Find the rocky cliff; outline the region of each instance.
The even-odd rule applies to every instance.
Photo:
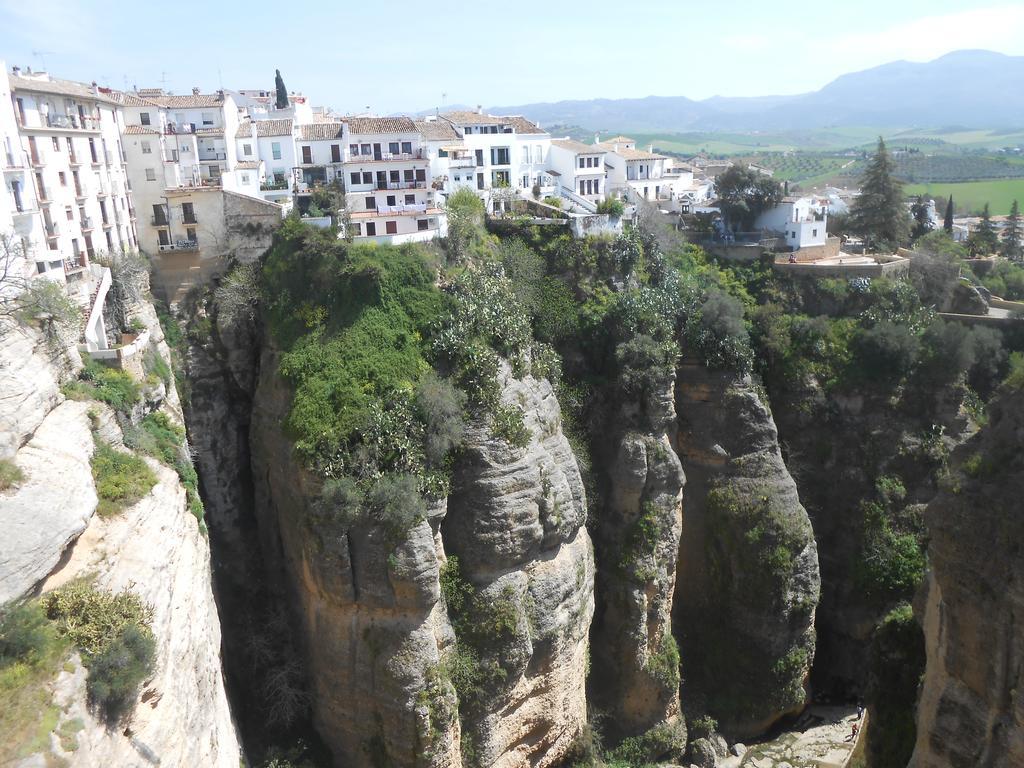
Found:
[[[808,517],[798,498],[796,485],[782,460],[774,420],[750,379],[689,362],[680,366],[675,405],[679,413],[677,442],[688,481],[683,496],[684,515],[678,564],[675,620],[683,657],[684,695],[690,705],[715,715],[725,733],[738,739],[760,734],[784,714],[801,711],[806,699],[805,683],[814,653],[814,619],[820,585],[816,545]]]
[[[24,476],[16,487],[0,494],[0,510],[7,532],[0,547],[0,580],[3,601],[50,590],[75,579],[87,579],[99,590],[129,589],[152,609],[151,629],[156,642],[155,672],[146,680],[122,728],[108,727],[87,704],[86,671],[77,652],[64,662],[47,691],[51,702],[43,720],[54,731],[20,753],[27,766],[65,760],[75,765],[238,765],[239,749],[221,675],[219,619],[211,588],[209,547],[198,520],[189,510],[186,491],[175,472],[151,458],[144,459],[158,481],[142,499],[114,517],[102,518],[97,514],[97,494],[90,465],[96,439],[126,453],[119,426],[108,407],[98,402],[66,400],[59,387],[80,365],[76,353],[68,354],[32,330],[17,329],[0,346],[4,398],[0,398],[4,450]],[[134,315],[151,330],[154,348],[166,361],[167,353],[153,307],[144,303],[134,308]],[[164,411],[173,422],[181,419],[172,383],[168,391],[160,386]]]
[[[520,406],[531,437],[525,448],[515,448],[479,427],[472,428],[455,470],[451,495],[402,532],[377,525],[343,525],[338,510],[317,507],[318,485],[296,462],[281,427],[290,396],[277,374],[276,354],[268,349],[262,358],[252,420],[252,451],[257,512],[268,557],[279,560],[299,607],[311,679],[314,720],[339,765],[456,766],[467,756],[475,764],[510,766],[558,764],[587,721],[585,691],[588,629],[593,608],[593,559],[585,522],[585,501],[576,462],[561,431],[557,400],[546,382],[512,377],[506,367],[502,374],[502,400]],[[458,636],[442,591],[442,573],[450,556],[458,557],[460,586],[468,595]],[[455,682],[468,664],[487,673],[486,682],[457,699]]]
[[[918,708],[918,735],[911,768],[974,766],[1006,767],[1024,765],[1024,616],[1024,522],[1020,501],[1024,493],[1024,391],[1005,391],[990,407],[990,424],[954,452],[950,479],[927,508],[925,519],[928,527],[930,571],[918,603],[926,640],[927,663]]]

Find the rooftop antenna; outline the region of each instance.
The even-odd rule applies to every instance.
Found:
[[[442,106],[446,106],[447,97],[447,93],[446,92],[442,92]]]
[[[48,51],[44,51],[32,50],[31,53],[34,57],[38,58],[41,62],[43,71],[48,71],[45,56],[47,55],[51,55],[55,52]]]
[[[162,91],[166,92],[167,73],[165,71],[161,71],[161,75],[160,79],[161,89]]]

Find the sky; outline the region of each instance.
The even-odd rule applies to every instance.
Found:
[[[570,99],[664,96],[750,96],[799,93],[818,89],[839,75],[897,60],[927,61],[953,50],[978,48],[1024,56],[1024,2],[966,2],[959,0],[850,0],[843,2],[736,0],[713,3],[689,0],[593,0],[558,3],[456,0],[318,3],[269,3],[217,0],[127,4],[110,0],[0,0],[0,59],[67,78],[116,87],[163,87],[176,93],[221,88],[273,88],[275,67],[280,69],[288,88],[343,113],[368,110],[380,114],[457,105],[513,105]]]

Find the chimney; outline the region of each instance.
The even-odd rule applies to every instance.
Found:
[[[12,73],[15,77],[20,76],[20,74],[21,70],[19,66],[16,65],[12,67]]]
[[[600,134],[596,133],[594,135],[594,144],[596,144],[600,143],[599,139],[599,135]]]
[[[479,114],[483,114],[482,107],[482,105],[478,104],[476,109],[476,113]]]
[[[91,87],[93,95],[99,95],[99,90],[98,85],[96,81],[92,81],[91,83]]]
[[[197,96],[200,94],[200,89],[197,87],[193,87],[192,90],[192,95]]]

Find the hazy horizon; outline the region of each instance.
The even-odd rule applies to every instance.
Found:
[[[1024,56],[1024,6],[986,3],[967,7],[949,0],[913,1],[895,5],[869,0],[854,6],[808,10],[806,3],[786,2],[771,7],[744,0],[724,20],[715,7],[641,2],[634,14],[622,15],[619,4],[598,0],[583,10],[558,6],[521,8],[515,14],[489,4],[469,11],[453,0],[440,0],[426,13],[404,0],[379,13],[361,9],[323,8],[299,18],[277,18],[272,10],[231,3],[216,6],[189,1],[166,7],[140,6],[127,13],[109,0],[51,0],[35,3],[0,0],[0,23],[6,32],[0,54],[7,64],[46,70],[57,76],[121,88],[162,87],[177,92],[273,87],[274,68],[280,68],[287,87],[339,111],[410,112],[457,104],[509,105],[579,99],[684,96],[691,98],[788,95],[817,90],[838,76],[898,60],[928,61],[955,50],[979,49]]]

